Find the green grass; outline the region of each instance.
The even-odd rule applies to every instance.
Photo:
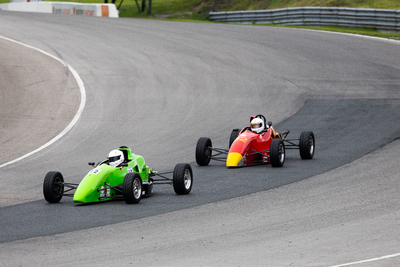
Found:
[[[147,16],[147,12],[139,13],[134,0],[125,0],[121,6],[120,11],[120,17],[135,17],[160,18],[194,20],[207,20],[209,11],[226,11],[249,10],[274,9],[281,8],[307,6],[349,7],[362,8],[400,9],[400,0],[152,0],[152,14]],[[116,6],[119,6],[120,0],[117,0]]]
[[[152,0],[152,12],[149,16],[146,12],[139,12],[135,0],[123,0],[120,10],[119,17],[155,19],[162,19],[186,21],[201,22],[208,22],[208,15],[210,11],[226,11],[249,10],[274,9],[281,8],[307,6],[347,7],[360,8],[398,9],[400,9],[400,0]],[[329,27],[299,27],[302,28],[315,29],[340,32],[344,32],[375,36],[385,38],[400,39],[400,33],[384,33],[371,29],[348,28],[342,27],[331,26]],[[69,2],[91,3],[104,3],[104,0],[71,0]],[[8,3],[10,0],[0,0],[0,3]],[[121,0],[117,0],[116,6],[120,6]],[[66,2],[70,0],[49,0],[50,1],[61,1]],[[139,6],[142,1],[138,0]],[[294,26],[284,26],[288,28]]]
[[[199,20],[207,20],[209,11],[226,11],[247,10],[270,9],[305,6],[317,6],[340,7],[369,8],[392,9],[400,9],[400,0],[152,0],[152,13],[150,16],[145,12],[139,12],[137,8],[135,0],[123,0],[120,10],[120,17],[159,18]],[[48,0],[53,1],[91,3],[103,3],[103,0]],[[8,3],[10,0],[0,0],[0,3]],[[117,0],[116,5],[118,7],[122,0]],[[140,5],[141,0],[138,0]]]
[[[307,6],[316,6],[339,7],[369,8],[400,9],[400,1],[396,0],[263,0],[234,0],[228,5],[229,10],[244,10],[271,9],[292,7]]]

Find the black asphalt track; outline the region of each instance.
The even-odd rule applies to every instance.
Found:
[[[64,197],[59,204],[49,204],[44,200],[2,208],[1,218],[2,226],[2,233],[0,242],[5,242],[39,236],[50,235],[138,219],[228,199],[242,196],[299,181],[328,171],[355,160],[392,141],[400,136],[400,125],[392,122],[399,120],[400,100],[371,99],[357,99],[345,100],[341,99],[321,100],[312,99],[307,101],[305,105],[293,116],[275,126],[276,131],[290,130],[289,138],[299,138],[301,132],[307,130],[313,131],[316,139],[316,150],[314,160],[301,160],[298,150],[287,150],[286,162],[282,168],[273,168],[269,165],[257,166],[233,169],[226,168],[223,163],[211,161],[209,166],[201,167],[193,162],[194,184],[191,194],[183,196],[175,195],[172,186],[160,185],[154,187],[154,195],[148,198],[144,198],[138,205],[128,205],[123,201],[116,201],[94,204],[77,204],[72,202],[70,198]],[[227,145],[229,138],[229,133],[225,133]]]

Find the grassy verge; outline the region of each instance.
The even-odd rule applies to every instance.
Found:
[[[120,6],[119,13],[120,17],[155,19],[162,19],[182,21],[203,22],[207,22],[209,12],[214,11],[260,10],[263,9],[271,9],[292,7],[309,6],[343,7],[364,8],[395,9],[400,9],[400,0],[152,0],[151,14],[149,15],[145,12],[139,12],[135,0],[116,0],[116,7]],[[320,27],[306,27],[300,26],[299,28],[316,29],[321,30],[352,33],[395,39],[400,39],[400,33],[387,33],[379,32],[373,29],[348,28],[332,26]],[[104,0],[48,0],[55,1],[89,3],[104,3]],[[8,3],[10,0],[0,0],[0,3]],[[139,6],[143,0],[138,0]],[[293,26],[283,26],[290,27],[296,28]]]
[[[337,32],[356,34],[364,35],[368,36],[372,36],[376,37],[389,39],[400,40],[400,33],[384,32],[380,32],[374,29],[368,28],[352,28],[348,27],[332,26],[311,27],[301,26],[281,26],[275,25],[273,26],[278,27],[299,28],[318,30]]]
[[[400,9],[400,0],[152,0],[152,14],[148,16],[145,12],[139,13],[134,0],[123,0],[120,10],[120,17],[145,17],[160,18],[178,19],[207,20],[209,11],[226,11],[249,10],[275,9],[280,8],[308,6],[346,7],[361,8],[397,9]],[[117,0],[117,7],[121,0]],[[137,1],[141,4],[141,0]]]
[[[317,6],[367,8],[400,9],[400,0],[152,0],[152,14],[149,15],[145,12],[139,13],[134,0],[124,0],[120,10],[120,17],[129,17],[172,20],[179,21],[184,21],[203,22],[208,21],[208,13],[211,11],[223,11],[250,10],[269,9],[304,6]],[[380,32],[374,29],[366,28],[351,28],[335,26],[314,27],[298,26],[279,26],[282,27],[302,28],[320,30],[349,33],[365,35],[391,39],[400,40],[400,33],[390,33]],[[128,2],[123,9],[124,1],[131,1],[134,5],[128,7]],[[266,25],[269,26],[276,26],[278,25]],[[139,4],[142,1],[138,0]]]

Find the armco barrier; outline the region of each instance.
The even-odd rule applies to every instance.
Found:
[[[400,32],[400,10],[373,9],[330,7],[297,7],[295,8],[287,8],[271,10],[240,11],[214,12],[209,13],[211,21],[220,22],[225,22],[251,24],[251,23],[260,24],[295,25],[310,26],[318,26],[335,25],[349,27],[359,27],[374,28],[378,30],[396,31]]]
[[[118,18],[118,12],[114,4],[85,4],[69,2],[14,2],[12,3],[4,4],[0,4],[0,10],[9,11],[34,12],[64,14],[77,15],[96,16],[111,17]]]

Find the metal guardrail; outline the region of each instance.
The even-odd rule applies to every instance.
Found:
[[[374,28],[378,30],[395,31],[400,32],[400,10],[376,9],[351,8],[335,7],[296,7],[294,8],[288,8],[269,10],[241,11],[213,12],[209,13],[211,21],[250,24],[269,24],[286,25],[309,26],[321,26],[334,25],[348,27],[357,27]]]

